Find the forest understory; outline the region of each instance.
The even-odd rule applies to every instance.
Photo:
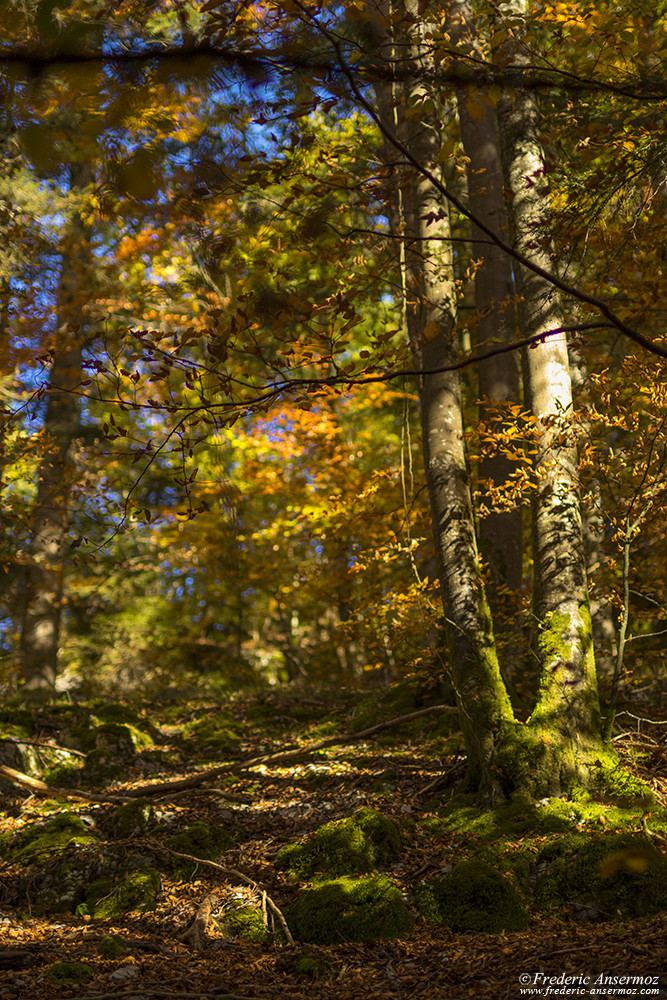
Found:
[[[460,738],[449,716],[435,712],[361,740],[308,752],[316,744],[366,729],[392,716],[387,699],[338,699],[332,712],[332,692],[304,696],[287,688],[260,696],[146,705],[48,703],[38,710],[6,709],[2,712],[2,762],[18,771],[21,753],[35,780],[69,787],[53,797],[2,778],[6,809],[1,825],[0,965],[2,997],[76,998],[223,997],[256,1000],[281,997],[496,998],[520,997],[522,983],[548,985],[552,976],[589,977],[581,997],[603,976],[659,976],[666,963],[667,907],[638,917],[619,889],[617,912],[604,912],[587,899],[557,901],[544,890],[544,861],[557,843],[573,842],[572,863],[590,867],[593,878],[631,882],[635,899],[642,895],[633,879],[663,881],[667,897],[667,797],[667,727],[640,722],[637,702],[618,721],[615,742],[624,766],[654,789],[656,804],[628,809],[591,803],[549,803],[484,812],[460,792],[465,770]],[[295,898],[317,885],[322,872],[291,871],[278,855],[288,844],[310,845],[316,829],[371,811],[395,826],[401,843],[394,855],[370,864],[398,888],[413,927],[394,939],[322,943],[286,939],[278,912],[292,928]],[[487,862],[517,889],[530,921],[519,931],[451,930],[424,906],[424,888],[471,858]],[[194,787],[132,799],[139,786],[195,776],[224,763],[302,749],[300,760],[237,769]],[[147,898],[120,898],[118,873],[158,872]],[[114,857],[116,881],[98,902],[89,885]],[[587,845],[606,842],[614,849],[604,865],[585,860]],[[50,846],[42,833],[57,817],[70,833]],[[122,752],[123,730],[148,736],[142,747]],[[57,870],[82,873],[65,881],[68,891],[57,903]],[[67,762],[53,765],[55,746],[68,747]],[[102,917],[105,905],[116,897],[121,912]],[[357,864],[361,840],[350,844]],[[76,800],[79,791],[102,801]],[[28,714],[34,720],[30,737],[25,733]],[[352,877],[363,880],[363,862]],[[646,908],[659,906],[659,893]]]

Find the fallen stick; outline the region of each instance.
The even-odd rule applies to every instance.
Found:
[[[267,764],[280,764],[293,762],[325,748],[355,742],[430,714],[440,713],[457,714],[458,710],[452,706],[438,705],[428,707],[387,721],[358,732],[329,738],[308,746],[257,756],[207,769],[184,778],[121,789],[117,792],[96,794],[54,787],[4,765],[0,765],[0,777],[4,777],[11,782],[28,788],[34,792],[43,795],[96,802],[112,802],[125,803],[133,799],[167,795],[196,787],[219,776]]]
[[[97,794],[71,789],[66,789],[50,785],[40,780],[5,765],[0,765],[0,776],[13,784],[24,787],[37,794],[60,798],[75,799],[99,803],[114,802],[121,804],[128,803],[132,799],[122,793],[116,794],[107,793]]]
[[[184,933],[181,937],[181,939],[192,945],[197,951],[204,951],[209,943],[207,931],[212,921],[211,910],[218,906],[218,897],[213,893],[209,893],[203,899],[198,908],[193,922]]]
[[[170,855],[191,861],[199,865],[203,865],[231,876],[266,895],[266,902],[278,919],[288,941],[291,945],[295,943],[285,918],[282,912],[265,890],[261,889],[257,882],[236,869],[221,865],[215,862],[184,853],[175,851],[150,838],[143,838],[143,842],[154,849]]]
[[[150,784],[123,790],[123,794],[129,797],[149,797],[196,787],[205,782],[222,775],[266,764],[278,764],[291,762],[331,746],[342,745],[370,737],[388,729],[414,720],[429,714],[442,713],[457,714],[459,710],[451,706],[439,705],[425,708],[393,719],[355,733],[329,738],[304,747],[262,755],[231,763],[214,767],[182,779]]]

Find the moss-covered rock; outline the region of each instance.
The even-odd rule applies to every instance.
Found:
[[[30,738],[30,734],[25,726],[4,725],[0,730],[0,763],[33,776],[38,776],[41,772],[42,768],[38,752],[35,747],[23,741]]]
[[[270,938],[270,933],[264,922],[262,914],[258,907],[245,904],[239,902],[235,902],[225,908],[223,923],[224,934],[228,937],[238,937],[248,941],[263,942]]]
[[[432,923],[446,923],[453,931],[476,932],[500,932],[524,929],[529,924],[530,918],[514,886],[496,870],[483,862],[472,860],[457,864],[447,876],[433,880],[418,889],[416,895],[418,908],[424,917]]]
[[[113,814],[111,818],[111,823],[114,835],[119,839],[128,839],[135,836],[145,834],[150,824],[154,810],[152,805],[146,799],[136,799],[119,807]]]
[[[101,941],[98,946],[98,951],[101,957],[110,960],[115,960],[124,956],[127,952],[127,947],[122,939],[114,935],[106,935]]]
[[[210,825],[204,821],[197,821],[180,832],[165,839],[165,846],[174,851],[205,860],[213,860],[230,848],[233,840],[232,834],[224,827]],[[174,858],[174,871],[184,877],[189,877],[193,874],[197,867],[196,863],[183,859]]]
[[[234,755],[238,753],[240,739],[237,729],[237,722],[230,713],[223,712],[221,713],[208,713],[203,717],[192,721],[186,724],[183,729],[183,735],[194,742],[201,750],[209,755],[223,756]]]
[[[73,758],[68,761],[57,763],[42,770],[41,774],[42,780],[51,786],[57,788],[71,788],[78,785],[83,775],[83,767],[81,758]]]
[[[314,980],[320,980],[325,979],[330,976],[333,970],[333,965],[328,956],[318,951],[306,950],[295,955],[292,959],[290,971],[295,974],[305,976]]]
[[[87,982],[94,977],[94,971],[92,967],[86,963],[76,962],[58,962],[48,968],[44,974],[44,978],[54,986],[59,986],[73,984],[82,984]]]
[[[132,758],[136,752],[154,745],[152,738],[147,734],[130,725],[114,722],[108,722],[96,728],[95,739],[96,749],[106,750],[115,754],[120,758]]]
[[[94,843],[97,839],[80,817],[73,813],[64,812],[46,821],[30,825],[0,844],[0,856],[23,865],[38,863],[63,853],[68,848]]]
[[[114,918],[131,911],[145,912],[153,908],[161,885],[160,873],[154,868],[145,868],[127,875],[123,880],[114,882],[111,878],[100,878],[87,887],[86,902],[76,910],[81,915],[89,914],[95,918],[104,919]]]
[[[127,777],[127,762],[123,763],[120,755],[116,750],[110,749],[96,748],[86,754],[85,763],[81,773],[82,780],[89,782],[102,782],[110,780],[121,780]]]
[[[318,944],[334,944],[346,942],[402,938],[412,930],[414,919],[396,886],[385,875],[357,879],[342,878],[326,882],[302,892],[286,916],[294,936],[304,942]]]
[[[330,822],[320,827],[305,842],[289,845],[281,850],[276,859],[277,867],[302,880],[318,877],[333,879],[340,876],[369,873],[386,864],[399,854],[401,844],[400,833],[395,823],[376,810],[365,808],[344,819]]]
[[[667,858],[660,854],[646,838],[617,834],[592,837],[577,834],[555,840],[544,847],[537,857],[535,899],[538,906],[545,911],[567,909],[577,918],[594,920],[631,919],[667,910]]]

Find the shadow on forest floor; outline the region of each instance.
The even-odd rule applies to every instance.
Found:
[[[123,804],[47,795],[3,780],[4,808],[0,821],[0,997],[135,997],[337,998],[499,998],[520,996],[521,984],[550,985],[540,976],[580,976],[581,996],[606,985],[598,976],[657,976],[667,965],[667,815],[657,807],[651,813],[559,801],[491,813],[481,811],[459,791],[463,772],[460,738],[447,719],[433,715],[365,741],[327,748],[292,764],[264,764],[195,786]],[[274,697],[164,706],[52,703],[33,710],[18,707],[0,712],[0,763],[53,786],[121,799],[139,785],[192,776],[199,768],[309,744],[357,729],[345,708],[284,693]],[[321,878],[338,879],[336,891],[356,907],[353,895],[363,885],[380,887],[387,906],[377,940],[320,944],[316,939],[289,944],[279,914],[298,926],[297,899],[319,887]],[[483,918],[490,899],[477,887],[462,918],[446,907],[448,879],[460,863],[475,860],[518,900],[522,929],[489,932]],[[626,762],[663,797],[667,792],[667,732],[635,725],[616,740]],[[342,836],[354,862],[342,879],[326,850],[341,851]],[[306,845],[296,849],[301,869],[291,870],[280,850],[291,844]],[[465,932],[449,926],[472,912],[472,925]],[[577,891],[568,897],[565,886],[575,880]],[[392,843],[380,851],[378,836]]]

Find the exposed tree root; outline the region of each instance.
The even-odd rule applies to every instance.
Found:
[[[193,946],[197,951],[205,951],[209,944],[207,932],[212,920],[211,912],[218,904],[218,897],[213,893],[209,893],[203,899],[198,908],[194,921],[180,938]]]

